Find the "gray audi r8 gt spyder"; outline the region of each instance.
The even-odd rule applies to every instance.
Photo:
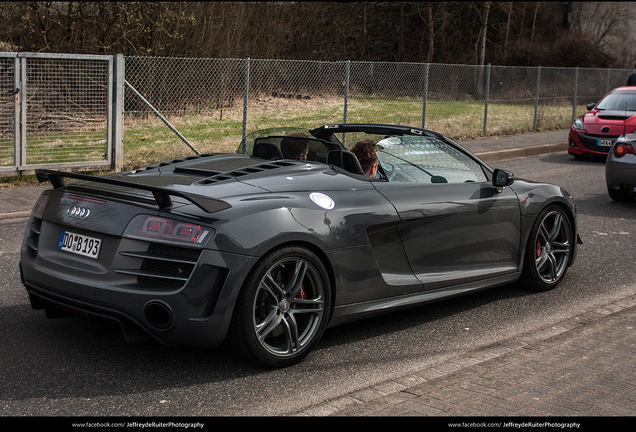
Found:
[[[606,184],[609,196],[616,201],[633,201],[636,196],[636,156],[635,152],[636,144],[636,134],[628,134],[619,137],[612,147],[608,155],[605,168],[606,174]]]
[[[204,154],[180,158],[127,172],[97,176],[38,169],[37,178],[53,185],[40,196],[28,221],[21,252],[20,273],[34,309],[43,309],[48,317],[81,316],[93,320],[113,320],[119,323],[125,337],[132,340],[145,333],[161,343],[213,347],[227,341],[243,358],[276,368],[298,362],[317,344],[326,327],[518,281],[541,291],[557,286],[574,260],[578,243],[574,198],[558,186],[515,179],[512,173],[492,168],[456,143],[435,132],[414,127],[368,124],[335,124],[312,129],[274,128],[249,134],[239,145],[237,154]],[[364,176],[359,159],[347,148],[364,139],[372,139],[379,164],[375,177]],[[302,157],[293,149],[300,141]]]

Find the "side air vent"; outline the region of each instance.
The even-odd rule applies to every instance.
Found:
[[[280,160],[280,161],[269,162],[240,169],[226,172],[211,176],[205,179],[203,179],[195,183],[200,185],[211,184],[234,179],[244,176],[286,167],[295,165],[299,162],[289,160],[291,161]]]
[[[625,120],[633,115],[633,112],[629,111],[627,111],[624,113],[619,112],[615,111],[611,111],[610,113],[600,113],[598,114],[598,118],[606,120]]]
[[[133,252],[120,252],[121,255],[140,258],[143,258],[139,269],[113,270],[115,272],[136,275],[139,286],[144,288],[161,289],[178,289],[186,283],[195,267],[201,252],[197,249],[186,248],[150,243],[147,253]]]
[[[36,257],[39,249],[39,241],[41,230],[42,220],[38,218],[33,218],[33,222],[28,225],[27,229],[29,233],[26,239],[26,244],[28,248],[30,257],[33,259]]]
[[[176,167],[173,172],[176,174],[180,174],[193,176],[204,177],[209,177],[215,175],[222,174],[222,171],[213,171],[205,169],[201,169],[188,167]]]

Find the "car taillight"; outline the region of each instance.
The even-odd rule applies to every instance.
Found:
[[[618,143],[614,148],[614,154],[617,158],[621,158],[627,154],[634,154],[634,150],[631,144]]]
[[[48,195],[46,194],[41,194],[34,206],[32,210],[32,215],[37,218],[41,219],[43,215],[46,205],[48,201]]]
[[[160,236],[168,232],[168,233],[172,232],[173,225],[171,220],[162,218],[154,217],[148,217],[145,221],[142,228],[139,232],[152,236]]]
[[[141,215],[134,218],[125,230],[124,235],[126,237],[138,238],[181,243],[187,243],[195,245],[200,245],[208,238],[212,231],[211,229],[199,225],[156,216]]]

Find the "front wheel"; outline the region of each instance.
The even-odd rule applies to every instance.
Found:
[[[570,262],[573,251],[573,240],[574,236],[570,219],[564,211],[558,206],[550,206],[540,213],[530,233],[525,256],[522,279],[526,286],[543,291],[549,290],[555,287],[564,277]]]
[[[261,259],[245,281],[237,302],[230,335],[230,342],[241,356],[258,363],[274,367],[282,367],[291,365],[299,361],[307,355],[320,339],[327,324],[330,304],[330,283],[325,267],[317,256],[305,248],[292,246],[283,248],[270,253]]]

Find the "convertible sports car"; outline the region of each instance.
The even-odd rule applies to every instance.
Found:
[[[53,188],[44,192],[35,205],[23,238],[20,271],[34,309],[44,309],[48,318],[73,315],[118,321],[127,339],[144,333],[163,343],[213,347],[225,341],[247,359],[273,367],[291,365],[309,353],[329,326],[521,280],[535,289],[548,290],[559,284],[575,257],[577,240],[575,201],[566,191],[554,185],[515,180],[511,172],[492,169],[458,144],[437,133],[413,127],[367,124],[336,124],[313,129],[281,128],[254,132],[240,143],[237,154],[206,154],[180,158],[128,172],[95,176],[38,169],[39,181],[51,181]],[[373,138],[380,163],[376,177],[363,176],[359,161],[344,145]],[[289,154],[290,135],[304,145],[302,161]]]
[[[568,153],[576,157],[589,156],[607,156],[609,150],[616,141],[618,137],[626,133],[634,133],[636,129],[636,86],[624,86],[612,90],[597,103],[587,105],[588,112],[575,120],[570,129]]]

